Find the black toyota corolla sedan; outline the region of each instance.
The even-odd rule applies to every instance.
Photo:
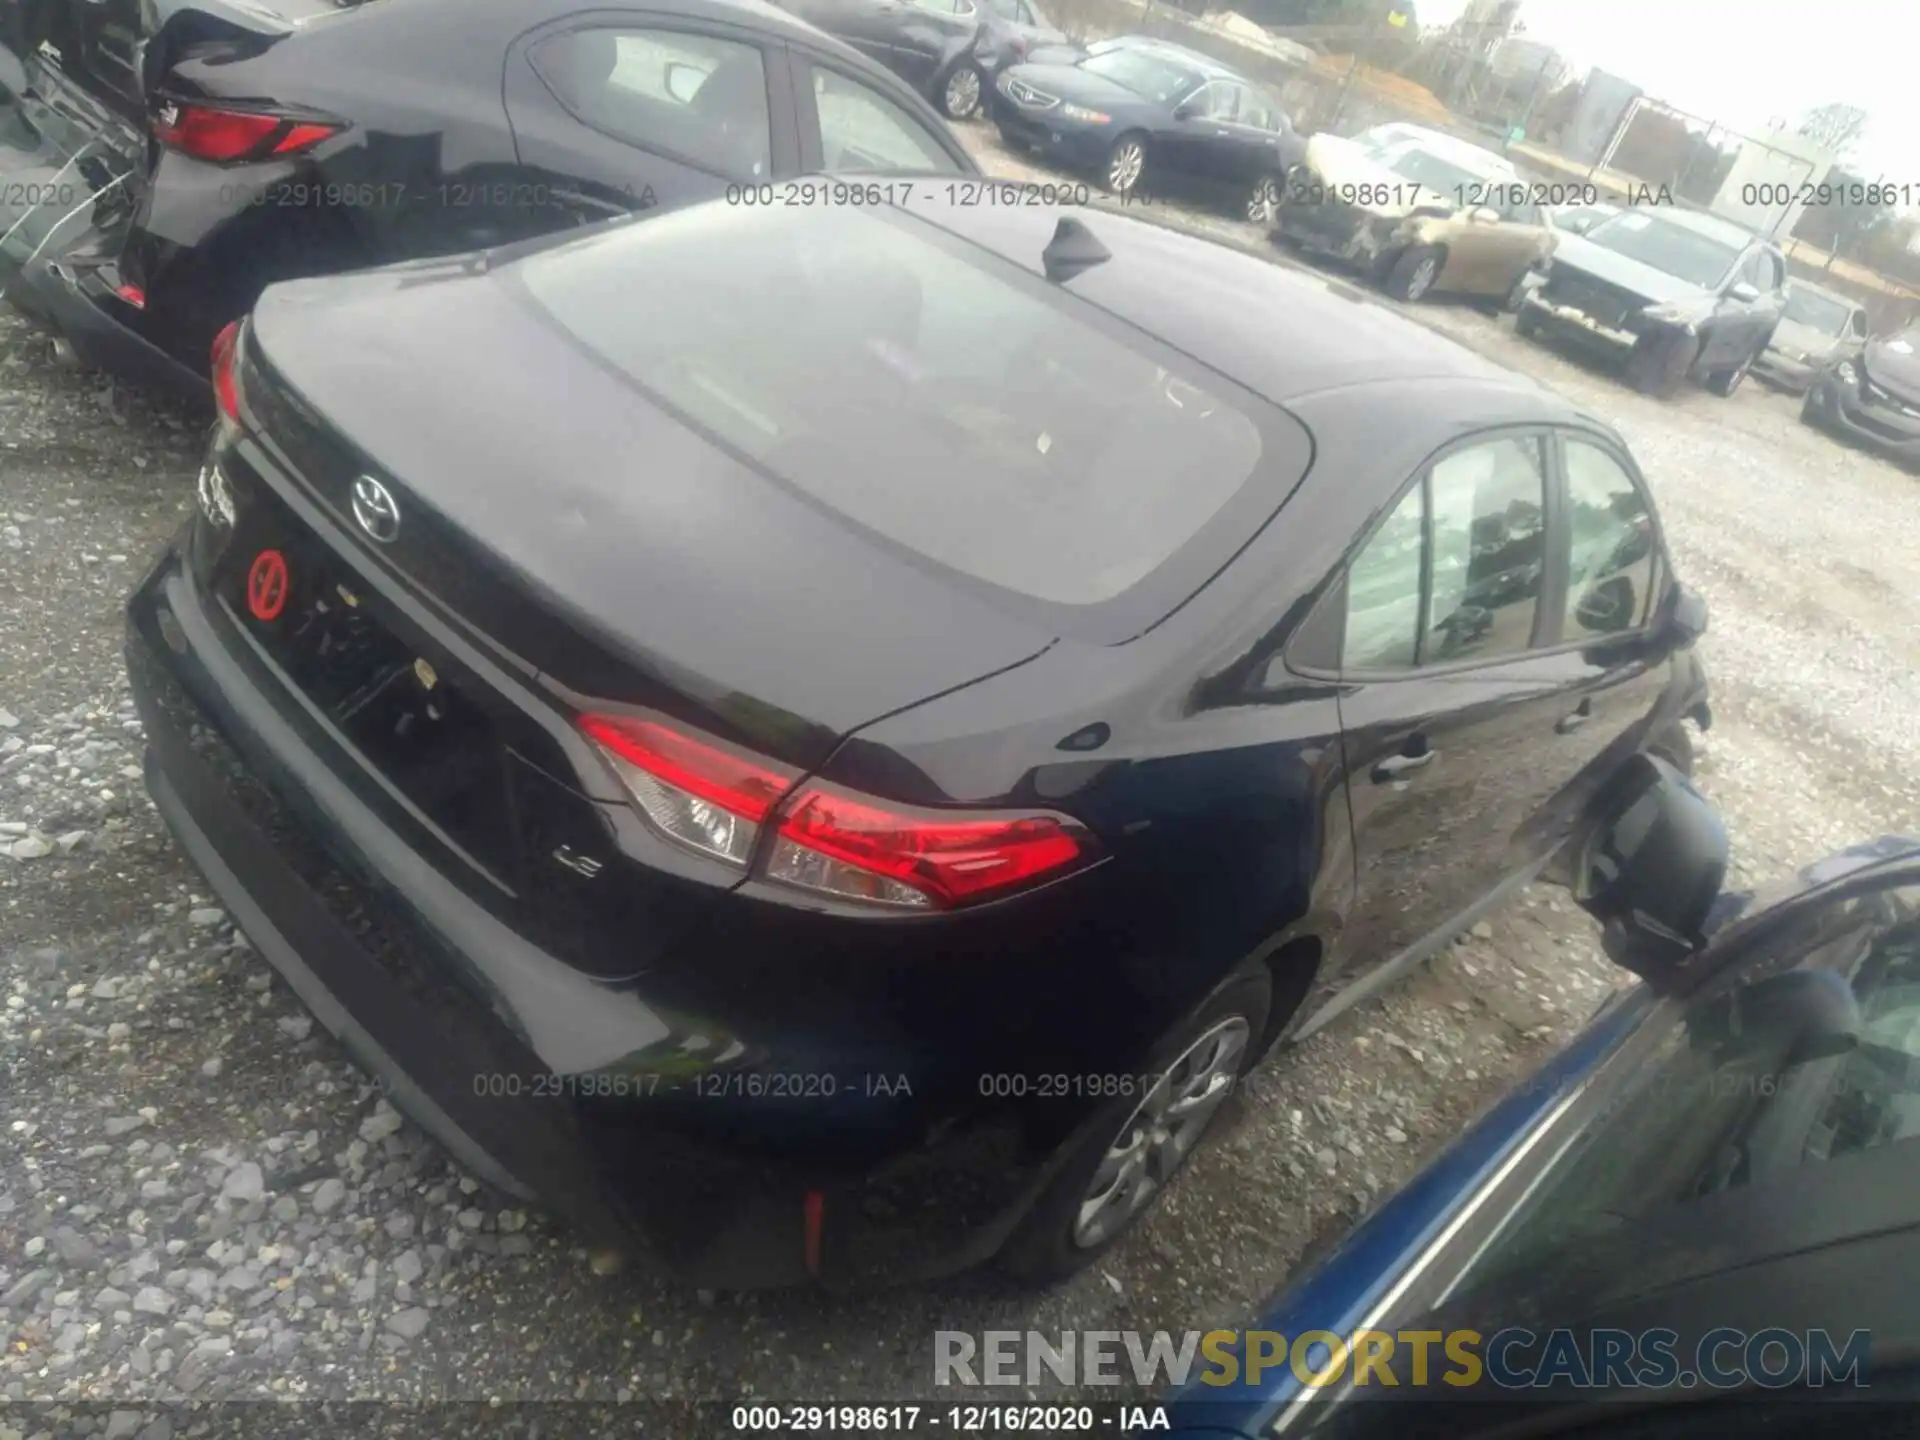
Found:
[[[1676,583],[1640,472],[1616,435],[1566,402],[1346,288],[1123,215],[1041,209],[899,179],[884,206],[701,206],[493,252],[276,286],[216,350],[220,422],[191,522],[131,598],[128,654],[157,806],[239,924],[324,1023],[473,1172],[706,1285],[857,1284],[999,1262],[1042,1281],[1085,1265],[1155,1201],[1250,1064],[1428,954],[1529,874],[1637,751],[1687,760],[1686,715],[1706,723],[1701,601]]]

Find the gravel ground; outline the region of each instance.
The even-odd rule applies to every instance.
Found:
[[[0,1158],[0,1398],[0,1440],[60,1432],[163,1440],[190,1421],[152,1408],[183,1397],[490,1402],[501,1409],[379,1410],[414,1434],[469,1433],[480,1416],[527,1416],[521,1401],[927,1399],[935,1329],[1182,1329],[1234,1322],[1584,1019],[1618,978],[1598,955],[1592,925],[1557,891],[1531,888],[1399,988],[1266,1065],[1235,1098],[1219,1138],[1135,1236],[1090,1273],[1047,1294],[1018,1297],[980,1279],[865,1297],[689,1293],[648,1274],[607,1274],[543,1215],[504,1207],[393,1113],[215,907],[160,826],[136,776],[141,740],[120,669],[118,604],[148,555],[185,512],[201,442],[193,419],[57,363],[38,332],[0,309],[0,1052],[8,1132]],[[1475,347],[1538,376],[1621,426],[1653,480],[1680,573],[1710,596],[1716,727],[1701,744],[1701,780],[1729,816],[1740,881],[1771,877],[1852,841],[1916,824],[1920,745],[1920,481],[1800,427],[1794,402],[1751,387],[1727,401],[1697,391],[1664,405],[1512,336],[1511,323],[1441,304],[1420,314]],[[656,1408],[586,1411],[620,1432],[693,1433]],[[1244,225],[1166,210],[1219,238],[1257,243]],[[992,168],[1037,175],[981,134]]]

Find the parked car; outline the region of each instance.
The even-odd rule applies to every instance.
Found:
[[[1323,132],[1307,142],[1303,164],[1291,174],[1275,227],[1275,238],[1356,264],[1379,278],[1389,295],[1408,302],[1441,292],[1516,299],[1527,279],[1546,267],[1557,237],[1531,186],[1504,157],[1444,134],[1396,122],[1349,138]]]
[[[1305,153],[1305,144],[1276,100],[1259,86],[1210,58],[1175,45],[1142,37],[1108,45],[1071,63],[1029,61],[1006,69],[997,81],[993,116],[1004,138],[1015,148],[1032,150],[1066,167],[1094,172],[1109,191],[1122,195],[1154,186],[1204,195],[1257,224],[1267,224],[1279,202],[1286,175]]]
[[[1708,214],[1664,208],[1631,208],[1601,222],[1583,235],[1561,235],[1545,284],[1528,295],[1516,314],[1518,333],[1565,339],[1624,361],[1629,381],[1645,393],[1669,395],[1689,376],[1699,376],[1716,395],[1731,396],[1765,349],[1786,310],[1786,266],[1778,248],[1739,226]]]
[[[994,46],[984,9],[974,0],[777,0],[785,9],[847,43],[902,77],[950,118],[966,119],[980,108],[982,92],[981,57],[991,54]]]
[[[1032,0],[986,0],[984,13],[985,27],[976,49],[976,63],[981,81],[975,108],[986,108],[993,93],[993,83],[1007,66],[1025,61],[1037,52],[1050,52],[1068,43],[1065,34],[1056,28]]]
[[[1819,378],[1809,390],[1800,413],[1804,422],[1863,444],[1912,467],[1920,464],[1920,331],[1917,327],[1868,342],[1852,359],[1842,359]]]
[[[1646,983],[1615,992],[1581,1033],[1271,1303],[1251,1329],[1285,1335],[1374,1333],[1366,1381],[1325,1346],[1226,1385],[1192,1379],[1170,1411],[1173,1433],[1209,1436],[1404,1436],[1411,1415],[1420,1434],[1446,1440],[1498,1433],[1664,1436],[1748,1433],[1743,1421],[1786,1436],[1868,1410],[1845,1400],[1911,1401],[1919,1326],[1908,1280],[1920,1246],[1920,841],[1892,838],[1837,853],[1769,891],[1714,897],[1725,865],[1725,838],[1705,801],[1672,788],[1625,818],[1606,850],[1625,868],[1590,889],[1618,917],[1632,892],[1685,943],[1611,922],[1610,946]],[[1416,1378],[1411,1334],[1434,1337]],[[1628,831],[1658,814],[1638,847]]]
[[[1789,284],[1784,313],[1768,347],[1755,362],[1754,373],[1763,381],[1794,394],[1805,394],[1822,374],[1834,368],[1842,360],[1857,355],[1868,339],[1868,324],[1864,307],[1850,298],[1796,279]]]
[[[917,170],[967,176],[978,170],[940,118],[900,80],[808,25],[748,0],[652,0],[646,7],[610,8],[580,0],[422,0],[341,8],[330,0],[278,0],[271,10],[213,0],[142,8],[133,0],[39,0],[14,12],[1,46],[20,73],[0,97],[0,277],[10,299],[62,328],[85,361],[204,394],[209,342],[272,281],[433,254],[454,253],[817,171]],[[147,34],[139,15],[159,16]]]
[[[878,206],[700,206],[493,252],[279,285],[216,348],[221,411],[195,517],[131,598],[128,657],[160,813],[259,950],[420,1123],[493,1184],[543,1195],[584,1228],[712,1286],[909,1279],[988,1260],[1040,1281],[1089,1263],[1147,1209],[1198,1143],[1234,1079],[1290,1029],[1304,1034],[1448,940],[1532,871],[1641,750],[1687,761],[1687,719],[1707,720],[1698,606],[1675,580],[1640,473],[1617,435],[1561,398],[1348,290],[1132,216],[981,201],[976,186],[915,183]],[[1450,625],[1471,594],[1486,623]]]

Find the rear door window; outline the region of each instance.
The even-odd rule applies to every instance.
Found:
[[[824,168],[836,174],[887,172],[958,174],[961,168],[926,126],[891,100],[851,77],[818,65],[812,70]]]
[[[563,34],[539,45],[529,57],[538,75],[568,111],[595,130],[640,148],[680,156],[701,167],[728,177],[761,177],[771,173],[771,142],[765,56],[757,46],[734,40],[677,30],[598,27]]]

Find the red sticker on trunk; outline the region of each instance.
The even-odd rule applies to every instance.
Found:
[[[259,553],[252,564],[247,580],[247,599],[250,612],[257,621],[270,622],[278,618],[284,609],[288,598],[288,573],[285,558],[278,550],[269,549]]]

